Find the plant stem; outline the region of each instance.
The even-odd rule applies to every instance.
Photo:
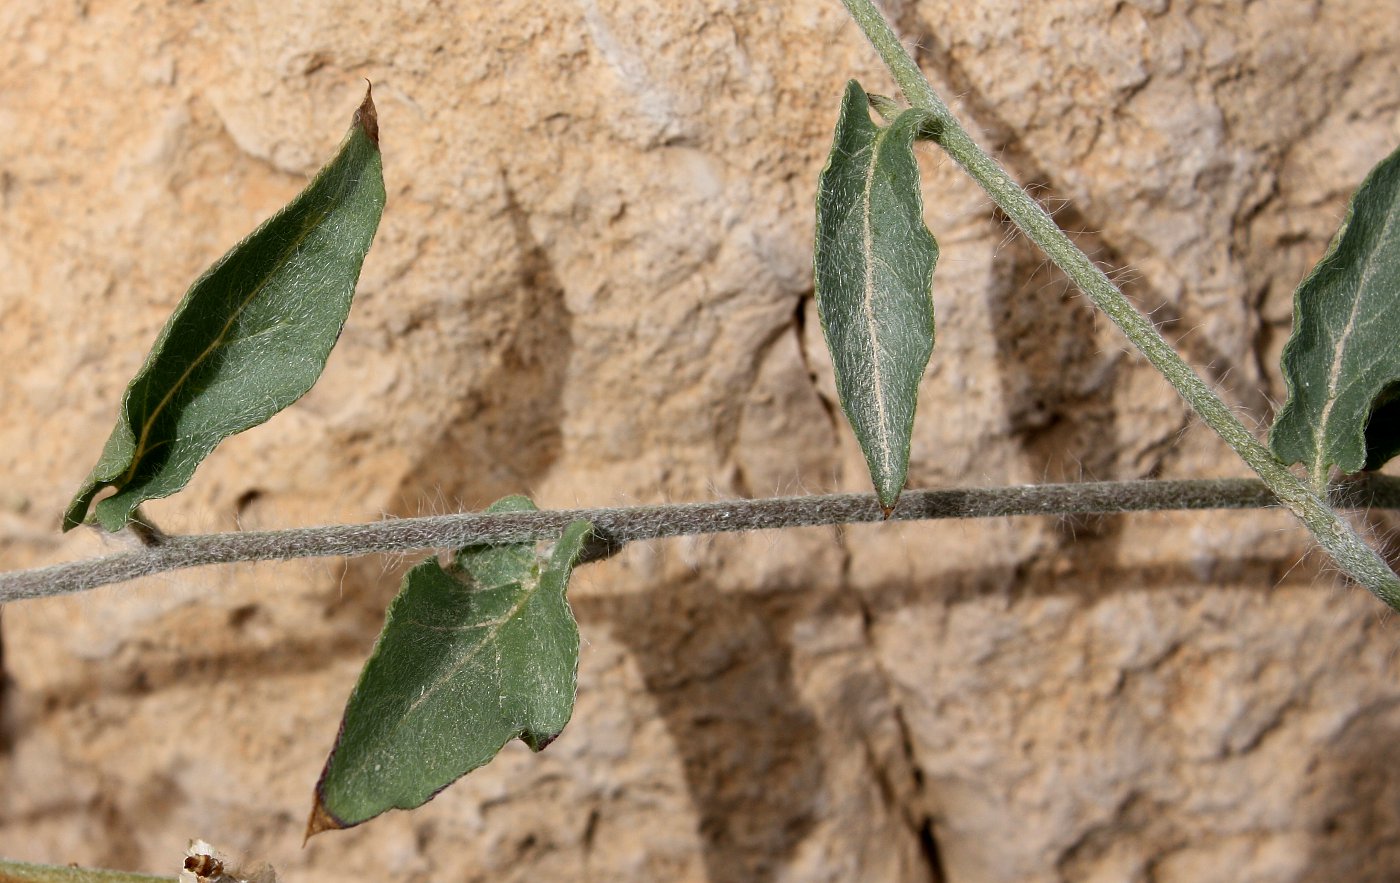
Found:
[[[983,187],[1000,209],[1113,321],[1192,408],[1261,478],[1275,496],[1307,526],[1320,544],[1344,572],[1394,609],[1400,610],[1400,580],[1380,555],[1363,541],[1353,528],[1251,434],[1219,397],[1168,344],[1155,327],[1060,229],[1046,211],[973,141],[929,83],[872,0],[843,0],[845,7],[878,52],[910,104],[933,113],[935,141]]]
[[[0,574],[0,603],[71,593],[167,571],[221,563],[404,552],[557,538],[565,526],[576,519],[590,520],[601,543],[593,559],[616,550],[627,542],[684,535],[884,521],[883,512],[874,494],[847,494],[687,504],[496,514],[460,514],[283,530],[168,537],[159,545],[104,557]],[[1265,485],[1253,479],[1103,482],[986,488],[906,491],[889,519],[899,521],[1037,515],[1103,514],[1140,511],[1268,508],[1279,502]],[[1341,506],[1400,509],[1400,477],[1369,476],[1339,485],[1334,497]]]
[[[0,883],[179,883],[177,878],[80,867],[73,865],[45,865],[11,861],[0,859]]]
[[[157,546],[166,541],[169,537],[147,514],[142,507],[138,506],[133,511],[131,519],[127,525],[127,530],[144,546]]]

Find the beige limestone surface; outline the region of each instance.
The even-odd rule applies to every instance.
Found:
[[[1290,519],[1275,512],[898,524],[654,542],[578,572],[571,592],[584,638],[577,712],[562,738],[538,757],[517,745],[422,808],[299,844],[312,790],[347,695],[409,558],[388,557],[210,568],[4,609],[0,709],[0,856],[174,873],[192,836],[276,865],[288,881],[1181,881],[1388,881],[1400,878],[1400,628],[1368,595],[1341,585]],[[214,452],[183,494],[149,507],[164,528],[184,532],[281,527],[475,508],[520,491],[549,508],[867,489],[862,458],[839,413],[811,296],[812,195],[847,77],[886,94],[894,89],[836,0],[567,0],[560,2],[4,0],[0,14],[0,568],[34,566],[120,547],[89,532],[57,533],[58,515],[102,448],[121,390],[191,278],[298,190],[335,145],[369,77],[379,105],[389,203],[344,335],[319,385],[298,405]],[[1296,282],[1321,254],[1363,172],[1400,142],[1400,4],[1393,0],[926,2],[890,3],[902,34],[977,137],[1044,201],[1261,432],[1283,391],[1276,367]],[[926,218],[943,248],[935,283],[939,343],[922,389],[910,484],[932,486],[1245,474],[1224,448],[943,155],[921,147]]]

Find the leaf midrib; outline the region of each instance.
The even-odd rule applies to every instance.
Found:
[[[884,379],[878,343],[878,329],[874,312],[875,286],[875,269],[874,234],[871,213],[871,196],[881,148],[889,129],[878,129],[872,144],[870,160],[863,185],[862,198],[862,244],[864,253],[862,310],[866,323],[871,356],[871,371],[873,382],[874,401],[877,417],[877,440],[879,445],[883,471],[888,474],[891,469],[892,452],[887,423],[887,407],[883,390]]]
[[[488,630],[483,637],[448,670],[441,675],[414,700],[382,736],[373,741],[377,746],[390,742],[411,716],[422,704],[432,698],[452,680],[491,643],[495,641],[508,625],[517,619],[521,611],[538,592],[543,582],[543,572],[536,572],[533,579],[520,581],[522,590],[518,600],[504,615],[478,625]],[[363,774],[370,760],[370,752],[363,752],[359,760],[345,775],[357,778]],[[446,576],[455,579],[452,575],[443,571]]]
[[[1359,316],[1367,281],[1371,274],[1376,257],[1380,250],[1372,248],[1362,257],[1350,315],[1334,349],[1334,356],[1330,367],[1323,410],[1319,416],[1313,465],[1310,470],[1315,488],[1326,485],[1328,467],[1328,427],[1332,412],[1340,395],[1339,389],[1342,364]],[[1398,212],[1392,208],[1386,215],[1386,219],[1376,237],[1376,241],[1384,243],[1390,237]]]
[[[269,285],[276,274],[288,264],[309,235],[327,218],[329,212],[309,213],[295,237],[287,243],[263,277],[232,313],[213,341],[189,364],[145,419],[127,469],[111,484],[122,487],[129,482],[139,469],[144,456],[148,453],[147,442],[156,422],[174,397],[184,386],[192,375],[212,354],[225,345],[228,334],[244,311]],[[339,185],[326,202],[334,202],[348,189],[346,185],[349,176],[343,176]]]

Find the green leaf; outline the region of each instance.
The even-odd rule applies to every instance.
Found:
[[[865,454],[877,494],[888,516],[905,486],[918,387],[935,342],[931,284],[939,247],[925,225],[913,143],[932,116],[920,109],[905,110],[887,127],[877,127],[870,118],[867,95],[853,80],[847,86],[831,152],[819,180],[814,268],[818,313],[834,363],[836,384],[841,403]]]
[[[346,320],[358,275],[382,214],[385,198],[375,107],[368,92],[336,154],[299,195],[216,262],[191,287],[167,321],[146,360],[125,391],[118,420],[94,469],[65,512],[64,531],[84,522],[97,492],[112,486],[117,493],[96,503],[96,520],[109,531],[121,530],[142,501],[171,495],[185,486],[198,465],[223,439],[260,424],[301,397],[319,377]]]
[[[867,98],[870,107],[876,111],[887,124],[898,118],[899,115],[909,109],[907,105],[902,105],[897,101],[888,97],[874,93],[868,93]]]
[[[74,867],[33,864],[0,860],[0,883],[175,883],[176,877],[158,876]]]
[[[1325,487],[1333,464],[1346,474],[1378,468],[1400,451],[1400,296],[1400,153],[1398,149],[1374,168],[1357,191],[1330,249],[1295,292],[1293,332],[1282,353],[1282,369],[1289,395],[1271,430],[1270,447],[1287,464],[1303,462],[1315,487]]]
[[[464,548],[445,570],[434,557],[410,570],[388,612],[382,633],[347,703],[341,729],[318,784],[307,833],[354,826],[390,809],[419,807],[458,778],[490,761],[514,737],[539,752],[558,736],[573,713],[580,636],[565,594],[571,571],[592,531],[588,521],[569,524],[546,557],[537,554],[532,543]],[[490,507],[487,512],[534,511],[527,498],[510,497]]]

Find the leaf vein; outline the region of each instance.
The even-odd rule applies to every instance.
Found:
[[[1358,322],[1365,291],[1369,290],[1369,283],[1377,266],[1377,257],[1384,249],[1372,248],[1364,253],[1348,319],[1340,334],[1332,338],[1335,342],[1333,356],[1329,369],[1322,412],[1319,416],[1316,436],[1322,442],[1314,446],[1314,459],[1310,471],[1314,485],[1326,482],[1328,452],[1325,444],[1333,411],[1340,395],[1342,366],[1357,329],[1381,314],[1377,313]],[[1383,243],[1391,239],[1393,229],[1400,212],[1390,211],[1375,237],[1376,241]]]
[[[880,152],[887,130],[880,130],[871,146],[871,157],[863,182],[861,229],[864,255],[863,274],[862,310],[867,328],[871,355],[872,386],[878,422],[877,432],[883,469],[892,470],[892,450],[889,436],[887,407],[883,388],[884,378],[876,319],[874,313],[876,257],[871,209],[872,193]]]
[[[277,273],[291,261],[307,238],[324,221],[324,216],[308,215],[294,237],[290,239],[260,280],[232,312],[220,331],[206,348],[186,366],[180,376],[170,387],[157,405],[145,416],[128,469],[112,484],[119,486],[127,484],[140,467],[147,452],[147,442],[157,420],[195,371],[216,351],[233,342],[227,341],[227,336],[245,310],[265,290]],[[346,188],[341,186],[331,198],[331,202],[340,198]]]

